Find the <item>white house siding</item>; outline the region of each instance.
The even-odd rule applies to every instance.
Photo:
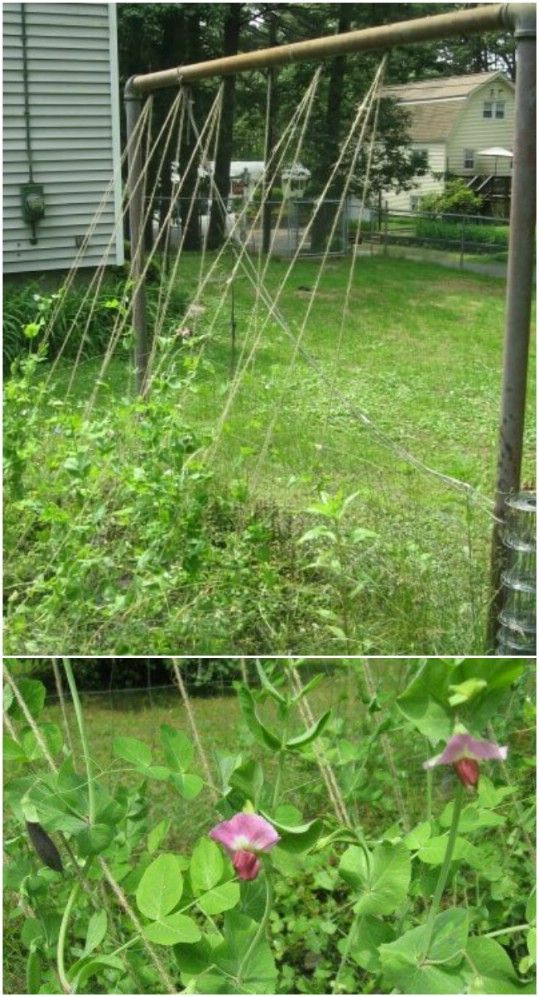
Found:
[[[499,158],[496,163],[492,157],[476,157],[479,151],[486,148],[499,147],[512,151],[513,147],[514,105],[514,89],[500,78],[492,83],[488,83],[472,93],[464,105],[451,133],[448,143],[448,171],[461,176],[487,175],[495,171],[499,175],[507,175],[511,173],[511,159]],[[505,101],[505,117],[500,120],[483,118],[483,101],[498,99]],[[468,169],[464,167],[464,150],[471,150],[476,153],[475,166]]]
[[[445,143],[413,143],[410,147],[412,151],[428,151],[428,172],[423,176],[417,176],[412,189],[398,193],[390,191],[383,194],[383,198],[387,203],[390,211],[410,211],[414,204],[414,199],[432,193],[441,193],[444,188],[444,181],[443,177],[446,167],[446,151]]]
[[[76,242],[91,228],[96,212],[102,209],[80,264],[91,268],[106,259],[107,264],[123,263],[118,82],[115,5],[99,3],[27,3],[26,14],[31,143],[33,154],[33,181],[44,185],[45,217],[36,225],[37,245],[30,245],[31,229],[22,216],[20,187],[29,180],[25,132],[21,16],[21,3],[3,4],[4,58],[4,255],[4,272],[11,273],[71,268],[79,251]]]

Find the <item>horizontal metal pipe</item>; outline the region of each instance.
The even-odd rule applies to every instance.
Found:
[[[284,65],[296,62],[321,59],[353,52],[379,49],[384,50],[394,46],[443,39],[456,35],[464,35],[513,28],[517,9],[522,12],[523,8],[534,10],[534,5],[508,4],[489,4],[489,5],[358,30],[274,47],[132,77],[132,86],[139,94],[215,76],[219,77],[241,72]]]

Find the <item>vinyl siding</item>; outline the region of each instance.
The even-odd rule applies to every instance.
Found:
[[[388,191],[383,197],[391,211],[410,211],[412,204],[412,198],[424,196],[429,193],[438,193],[444,190],[444,180],[432,174],[444,174],[446,167],[446,158],[445,143],[413,143],[409,148],[419,151],[426,150],[428,154],[428,172],[423,176],[418,176],[411,190],[398,193]]]
[[[476,154],[482,149],[493,147],[501,147],[513,151],[514,103],[514,89],[500,78],[491,83],[482,86],[470,96],[464,105],[450,136],[448,143],[448,171],[462,176],[487,175],[494,171],[494,159],[487,157],[476,157],[475,167],[471,169],[464,169],[464,149],[473,150]],[[505,103],[505,117],[501,120],[483,118],[483,102],[490,100],[502,99]],[[497,175],[507,175],[511,173],[511,160],[498,158],[496,168]],[[489,95],[492,89],[494,96]]]
[[[4,152],[4,273],[66,269],[72,266],[78,253],[76,243],[95,222],[94,230],[80,265],[92,268],[105,260],[110,264],[123,262],[123,243],[120,214],[121,194],[118,85],[115,11],[113,3],[26,4],[26,24],[31,140],[34,182],[44,184],[45,216],[37,225],[37,245],[30,245],[31,229],[22,216],[20,188],[29,178],[25,129],[21,24],[21,3],[3,4],[4,70],[3,148]]]

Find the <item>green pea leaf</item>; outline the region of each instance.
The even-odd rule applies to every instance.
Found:
[[[41,985],[42,971],[42,962],[40,954],[36,951],[31,951],[28,957],[26,965],[26,972],[27,994],[38,994]]]
[[[80,857],[87,857],[98,854],[106,850],[113,839],[114,835],[114,829],[105,824],[98,824],[80,831],[76,836],[76,840]]]
[[[78,990],[82,989],[91,977],[97,975],[103,966],[112,969],[123,971],[125,966],[119,957],[112,955],[101,955],[96,957],[84,958],[77,961],[70,970],[68,975],[71,981],[75,983]]]
[[[10,686],[6,684],[3,688],[3,708],[5,712],[9,712],[14,699],[14,695],[12,690]]]
[[[234,881],[230,881],[225,883],[220,884],[198,897],[197,904],[207,914],[212,916],[234,908],[239,903],[240,897],[240,884]]]
[[[388,923],[372,916],[367,915],[361,918],[354,934],[350,950],[350,956],[361,967],[372,973],[379,973],[381,968],[379,953],[379,945],[392,941],[394,937],[394,930]],[[346,939],[341,939],[338,945],[339,951],[344,954]]]
[[[426,821],[419,824],[414,828],[405,836],[404,841],[405,846],[414,852],[419,849],[428,841],[431,836],[432,831],[430,821]]]
[[[264,774],[261,765],[253,759],[251,759],[234,769],[229,778],[229,784],[231,788],[238,790],[257,807],[260,799],[264,784]]]
[[[150,832],[148,836],[148,842],[147,846],[149,854],[154,854],[157,849],[168,833],[171,826],[171,819],[164,819],[155,826]]]
[[[320,673],[312,678],[302,689],[299,693],[296,694],[292,701],[294,705],[320,685],[324,680],[324,675]]]
[[[449,704],[453,707],[467,702],[472,699],[487,686],[487,682],[482,679],[470,679],[459,684],[453,685],[448,685],[453,694],[449,698]]]
[[[286,748],[290,750],[298,750],[307,746],[313,742],[316,738],[320,736],[327,725],[331,715],[331,710],[328,710],[307,730],[302,734],[286,741]]]
[[[191,800],[197,797],[203,789],[204,783],[202,778],[195,774],[189,774],[173,772],[170,777],[172,783],[178,790],[181,796],[187,800]]]
[[[22,698],[24,701],[28,710],[34,719],[38,717],[42,711],[44,706],[46,695],[46,688],[40,681],[33,679],[19,679],[17,685]],[[9,708],[10,715],[16,722],[26,722],[26,718],[17,700],[13,695]]]
[[[266,939],[262,938],[250,949],[259,928],[256,922],[237,911],[233,910],[226,913],[224,919],[224,941],[213,950],[210,960],[227,976],[237,977],[241,966],[242,978],[242,992],[254,994],[274,994],[277,975],[275,963],[271,950]],[[206,988],[206,983],[201,984],[202,976],[197,979],[197,992],[213,992]],[[237,986],[232,983],[232,992],[237,994]],[[250,957],[244,962],[247,951]],[[216,985],[218,981],[214,980],[212,985]]]
[[[466,950],[475,971],[471,973],[470,978],[469,992],[475,994],[509,994],[522,992],[522,985],[518,979],[510,958],[506,951],[493,938],[471,937],[468,942]]]
[[[322,822],[319,818],[303,824],[295,825],[288,825],[261,810],[261,815],[270,822],[276,829],[281,837],[279,844],[279,848],[286,852],[299,853],[306,851],[314,845],[320,836],[323,826]]]
[[[465,949],[469,928],[469,916],[468,911],[460,908],[453,908],[443,912],[435,919],[433,935],[428,952],[428,959],[439,962],[446,962],[458,956]]]
[[[210,890],[219,883],[224,871],[224,863],[221,851],[218,845],[209,838],[203,838],[198,841],[193,851],[189,870],[192,888],[195,896]]]
[[[271,683],[266,674],[259,661],[257,660],[255,664],[260,680],[261,684],[271,696],[274,700],[282,705],[286,705],[287,701],[285,696],[283,696],[275,686]]]
[[[438,660],[424,662],[405,690],[396,700],[397,706],[406,718],[424,735],[434,743],[449,738],[452,727],[452,715],[447,701],[449,685],[454,675],[454,663]]]
[[[341,857],[339,868],[340,876],[361,894],[354,908],[357,914],[389,914],[396,910],[406,898],[411,876],[411,862],[409,850],[401,843],[394,845],[383,844],[370,853],[356,846],[350,846]]]
[[[412,929],[393,942],[381,944],[379,950],[385,984],[405,994],[451,994],[464,992],[463,957],[468,931],[468,913],[457,909],[451,909],[436,916],[429,952],[425,954],[427,931],[425,924]],[[454,963],[450,966],[442,964],[450,962]]]
[[[465,808],[462,813],[459,822],[459,831],[462,832],[472,831],[484,828],[502,826],[505,822],[505,818],[498,814],[494,813],[490,810],[484,809],[478,806],[476,800],[474,803]],[[450,803],[445,808],[439,819],[441,827],[450,827],[452,822],[454,804]]]
[[[536,887],[534,886],[531,892],[527,902],[526,909],[526,919],[530,924],[535,922],[536,918]]]
[[[183,880],[180,865],[175,854],[165,853],[156,858],[144,872],[136,892],[136,900],[138,908],[143,914],[153,920],[161,919],[171,912],[181,898],[183,890]]]
[[[237,692],[241,711],[247,726],[255,739],[270,749],[279,751],[281,748],[281,739],[271,731],[260,721],[256,712],[255,702],[251,692],[246,686],[241,685],[237,687]]]
[[[4,733],[3,738],[3,757],[5,761],[24,762],[28,760],[24,750],[9,734]]]
[[[200,930],[193,919],[181,913],[177,913],[161,917],[153,923],[145,927],[143,933],[148,940],[158,945],[170,946],[180,943],[186,944],[198,942],[202,938]]]
[[[96,949],[101,944],[105,937],[107,932],[107,914],[105,910],[101,910],[96,912],[90,917],[88,925],[84,950],[84,956],[88,955]]]
[[[145,743],[138,739],[133,737],[116,737],[113,743],[113,751],[119,757],[138,767],[148,768],[151,764],[152,754],[150,749]]]
[[[194,748],[192,743],[184,733],[176,730],[169,725],[163,724],[160,729],[164,753],[167,763],[173,771],[182,773],[188,771],[193,760]]]

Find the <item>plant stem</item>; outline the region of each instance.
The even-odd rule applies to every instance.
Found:
[[[481,937],[492,938],[503,935],[525,931],[530,929],[530,924],[526,923],[525,924],[521,924],[504,928],[490,932]]]
[[[72,888],[64,910],[60,927],[57,948],[57,963],[58,975],[63,989],[65,993],[72,993],[73,989],[66,977],[64,955],[67,930],[71,911],[76,900],[80,889],[80,885],[77,881]]]
[[[288,703],[287,711],[283,723],[283,728],[281,734],[281,746],[278,755],[278,766],[272,801],[272,808],[274,811],[278,803],[284,765],[285,755],[285,746],[287,737],[289,714],[290,707]]]
[[[237,982],[240,987],[243,980],[243,976],[250,958],[263,935],[268,921],[273,901],[273,890],[271,880],[271,876],[266,869],[265,875],[266,893],[266,901],[263,916],[259,926],[241,962],[237,977]]]
[[[83,713],[70,661],[66,658],[63,658],[63,664],[71,694],[79,730],[85,762],[87,774],[89,809],[89,822],[92,827],[95,822],[96,807],[95,792],[92,770],[92,765],[86,733]]]
[[[339,985],[341,976],[347,963],[352,945],[354,940],[361,915],[356,914],[353,920],[348,933],[344,950],[342,956],[332,988],[332,994],[336,994],[339,993]]]
[[[429,822],[432,818],[432,798],[433,778],[433,774],[432,769],[428,769],[426,774],[427,778],[427,819]]]
[[[60,981],[65,993],[74,993],[73,988],[67,979],[65,972],[64,952],[68,925],[72,909],[80,891],[81,886],[81,882],[87,874],[92,862],[91,855],[86,861],[81,873],[81,877],[73,886],[67,901],[63,914],[59,932],[57,948],[57,968]]]
[[[434,928],[434,922],[439,910],[441,900],[447,881],[457,836],[460,817],[464,796],[464,786],[459,782],[454,802],[452,822],[448,837],[445,855],[429,914],[426,923],[426,936],[424,946],[424,957],[428,955]]]

